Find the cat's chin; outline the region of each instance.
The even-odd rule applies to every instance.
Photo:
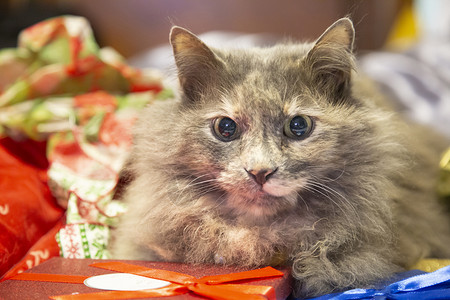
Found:
[[[264,189],[254,192],[242,194],[238,194],[230,195],[227,200],[227,206],[233,210],[237,215],[252,219],[265,218],[273,216],[279,213],[294,208],[296,203],[296,198],[293,194],[280,195],[280,193],[271,193],[271,188]]]
[[[266,183],[262,187],[261,191],[266,194],[273,197],[288,197],[293,194],[295,194],[295,192],[293,192],[291,188],[286,187],[274,184],[270,182]]]

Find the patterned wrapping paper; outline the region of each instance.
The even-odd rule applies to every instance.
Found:
[[[163,89],[160,75],[152,70],[139,70],[126,65],[120,55],[110,48],[100,49],[93,38],[92,31],[87,21],[81,17],[66,16],[52,19],[42,22],[24,30],[19,36],[18,47],[14,49],[4,49],[0,51],[0,120],[0,135],[19,136],[26,136],[35,139],[45,139],[52,133],[67,130],[73,127],[75,121],[83,122],[97,112],[97,106],[92,105],[90,110],[79,113],[75,106],[77,101],[74,96],[97,91],[103,91],[115,95],[126,95],[137,92],[151,92],[145,102],[150,100]],[[103,106],[101,110],[107,108]]]
[[[140,70],[128,66],[120,55],[110,48],[99,48],[87,20],[81,17],[64,16],[44,21],[24,30],[20,35],[17,48],[0,50],[0,137],[8,136],[17,139],[47,140],[48,149],[47,155],[50,165],[48,172],[48,183],[59,204],[66,209],[66,222],[56,236],[61,256],[69,258],[107,258],[106,246],[109,235],[109,227],[114,225],[119,215],[125,211],[124,204],[112,199],[114,190],[118,181],[118,174],[124,163],[131,146],[131,128],[140,110],[153,101],[168,98],[173,94],[163,86],[161,76],[155,70]],[[32,265],[21,263],[16,268],[20,273]],[[29,256],[21,261],[29,261]]]

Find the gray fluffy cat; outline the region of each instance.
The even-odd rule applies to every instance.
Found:
[[[406,123],[393,113],[371,86],[356,73],[353,52],[354,30],[350,19],[341,19],[332,25],[315,43],[279,45],[271,48],[243,50],[211,49],[185,29],[174,27],[170,35],[181,86],[180,99],[152,104],[144,111],[135,131],[135,142],[128,171],[134,176],[123,197],[130,207],[112,236],[111,250],[115,258],[128,259],[178,261],[190,263],[221,263],[253,267],[267,265],[292,265],[296,296],[313,296],[353,287],[364,287],[407,267],[424,257],[450,257],[450,223],[435,195],[439,153],[445,148],[447,142],[427,129]]]

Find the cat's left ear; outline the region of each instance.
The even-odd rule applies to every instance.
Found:
[[[307,72],[311,77],[312,83],[321,87],[322,90],[328,93],[337,101],[341,101],[349,91],[350,82],[352,70],[354,69],[354,62],[353,47],[355,36],[355,32],[352,21],[347,18],[342,18],[329,27],[320,37],[316,42],[313,47],[308,53],[304,60],[304,67],[307,68]]]
[[[195,35],[186,29],[176,26],[171,29],[170,40],[172,46],[178,73],[179,81],[184,93],[190,100],[194,101],[201,95],[204,88],[210,85],[216,78],[219,71],[223,66],[222,60],[216,56],[217,55]]]

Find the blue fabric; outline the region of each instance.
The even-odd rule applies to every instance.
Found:
[[[398,299],[418,300],[435,299],[450,299],[450,265],[431,273],[426,273],[419,271],[410,271],[396,275],[398,279],[403,277],[403,279],[372,289],[354,289],[343,292],[326,295],[309,299],[312,300],[326,300],[330,299],[341,300],[364,299],[375,299],[379,300]]]

